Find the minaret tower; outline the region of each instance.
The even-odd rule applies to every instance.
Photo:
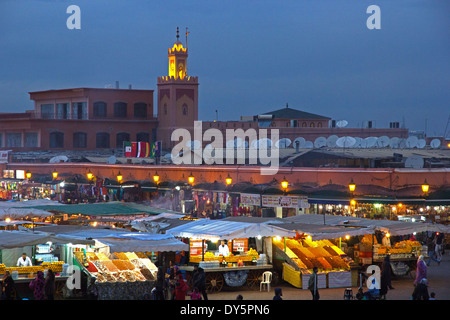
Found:
[[[171,137],[173,130],[180,128],[184,128],[190,131],[193,138],[193,129],[194,121],[198,120],[198,77],[187,76],[187,66],[188,50],[183,45],[179,39],[179,30],[177,26],[176,42],[168,50],[168,62],[169,68],[168,76],[157,77],[157,87],[158,93],[157,97],[158,121],[158,130],[157,132],[158,140],[162,141],[162,149],[171,149],[178,141],[172,142]],[[186,42],[188,33],[186,31]]]

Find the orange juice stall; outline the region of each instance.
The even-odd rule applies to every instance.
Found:
[[[203,268],[206,274],[206,284],[209,292],[220,292],[224,286],[235,287],[247,286],[253,288],[259,287],[264,271],[271,271],[275,280],[275,276],[271,260],[272,235],[291,236],[295,233],[280,229],[273,225],[262,223],[218,220],[201,219],[166,231],[177,237],[189,239],[189,263],[179,268],[190,273],[195,265]]]

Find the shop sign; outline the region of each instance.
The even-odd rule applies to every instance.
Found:
[[[308,208],[309,206],[306,197],[281,196],[271,195],[263,195],[262,198],[262,205],[265,207],[276,207],[297,208]]]
[[[0,163],[8,163],[8,155],[9,151],[0,151]]]
[[[240,196],[240,203],[243,205],[247,205],[260,206],[260,197],[262,197],[258,194],[245,194],[241,193]]]

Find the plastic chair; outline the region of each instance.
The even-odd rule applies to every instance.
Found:
[[[268,271],[267,271],[262,274],[262,280],[260,284],[260,291],[262,291],[263,284],[267,286],[267,290],[269,293],[270,289],[270,285],[272,278],[272,272]]]

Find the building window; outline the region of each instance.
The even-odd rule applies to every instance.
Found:
[[[147,104],[145,103],[140,102],[134,104],[134,117],[137,118],[146,119],[147,117]]]
[[[22,133],[6,133],[6,147],[22,147]]]
[[[63,148],[64,146],[64,133],[60,132],[52,132],[49,137],[50,139],[50,148]]]
[[[96,134],[96,148],[109,148],[110,146],[110,137],[109,133],[105,132],[100,132]]]
[[[165,115],[167,115],[167,104],[164,104],[163,108],[164,114]]]
[[[120,148],[123,147],[123,142],[128,141],[130,141],[130,134],[125,132],[121,132],[116,134],[116,148]]]
[[[136,140],[139,142],[150,142],[149,135],[150,137],[149,133],[145,132],[138,132],[136,136]]]
[[[107,103],[102,101],[98,101],[93,103],[93,113],[94,117],[99,118],[106,118],[107,114]]]
[[[0,147],[3,147],[3,135],[4,134],[0,133]]]
[[[73,135],[73,147],[76,148],[86,148],[87,146],[87,134],[84,132],[75,132]]]
[[[302,125],[302,127],[307,127],[307,123],[305,122],[303,122]]]
[[[114,117],[121,118],[126,118],[127,114],[127,103],[121,102],[118,102],[114,103]]]
[[[42,119],[54,119],[54,105],[52,104],[41,104],[41,115]]]
[[[310,127],[315,127],[314,123],[312,121],[310,124]]]
[[[59,103],[55,106],[57,106],[57,114],[56,118],[59,119],[69,119],[70,117],[69,103]]]
[[[29,132],[25,133],[25,142],[24,140],[25,147],[38,147],[38,133],[36,132]]]
[[[320,121],[317,125],[317,127],[321,127],[320,128],[322,127],[322,123]]]
[[[185,104],[183,104],[182,107],[182,111],[183,115],[187,116],[188,112],[188,106]]]
[[[87,113],[86,102],[76,102],[72,104],[73,112],[72,119],[80,120],[84,120],[87,119]]]

